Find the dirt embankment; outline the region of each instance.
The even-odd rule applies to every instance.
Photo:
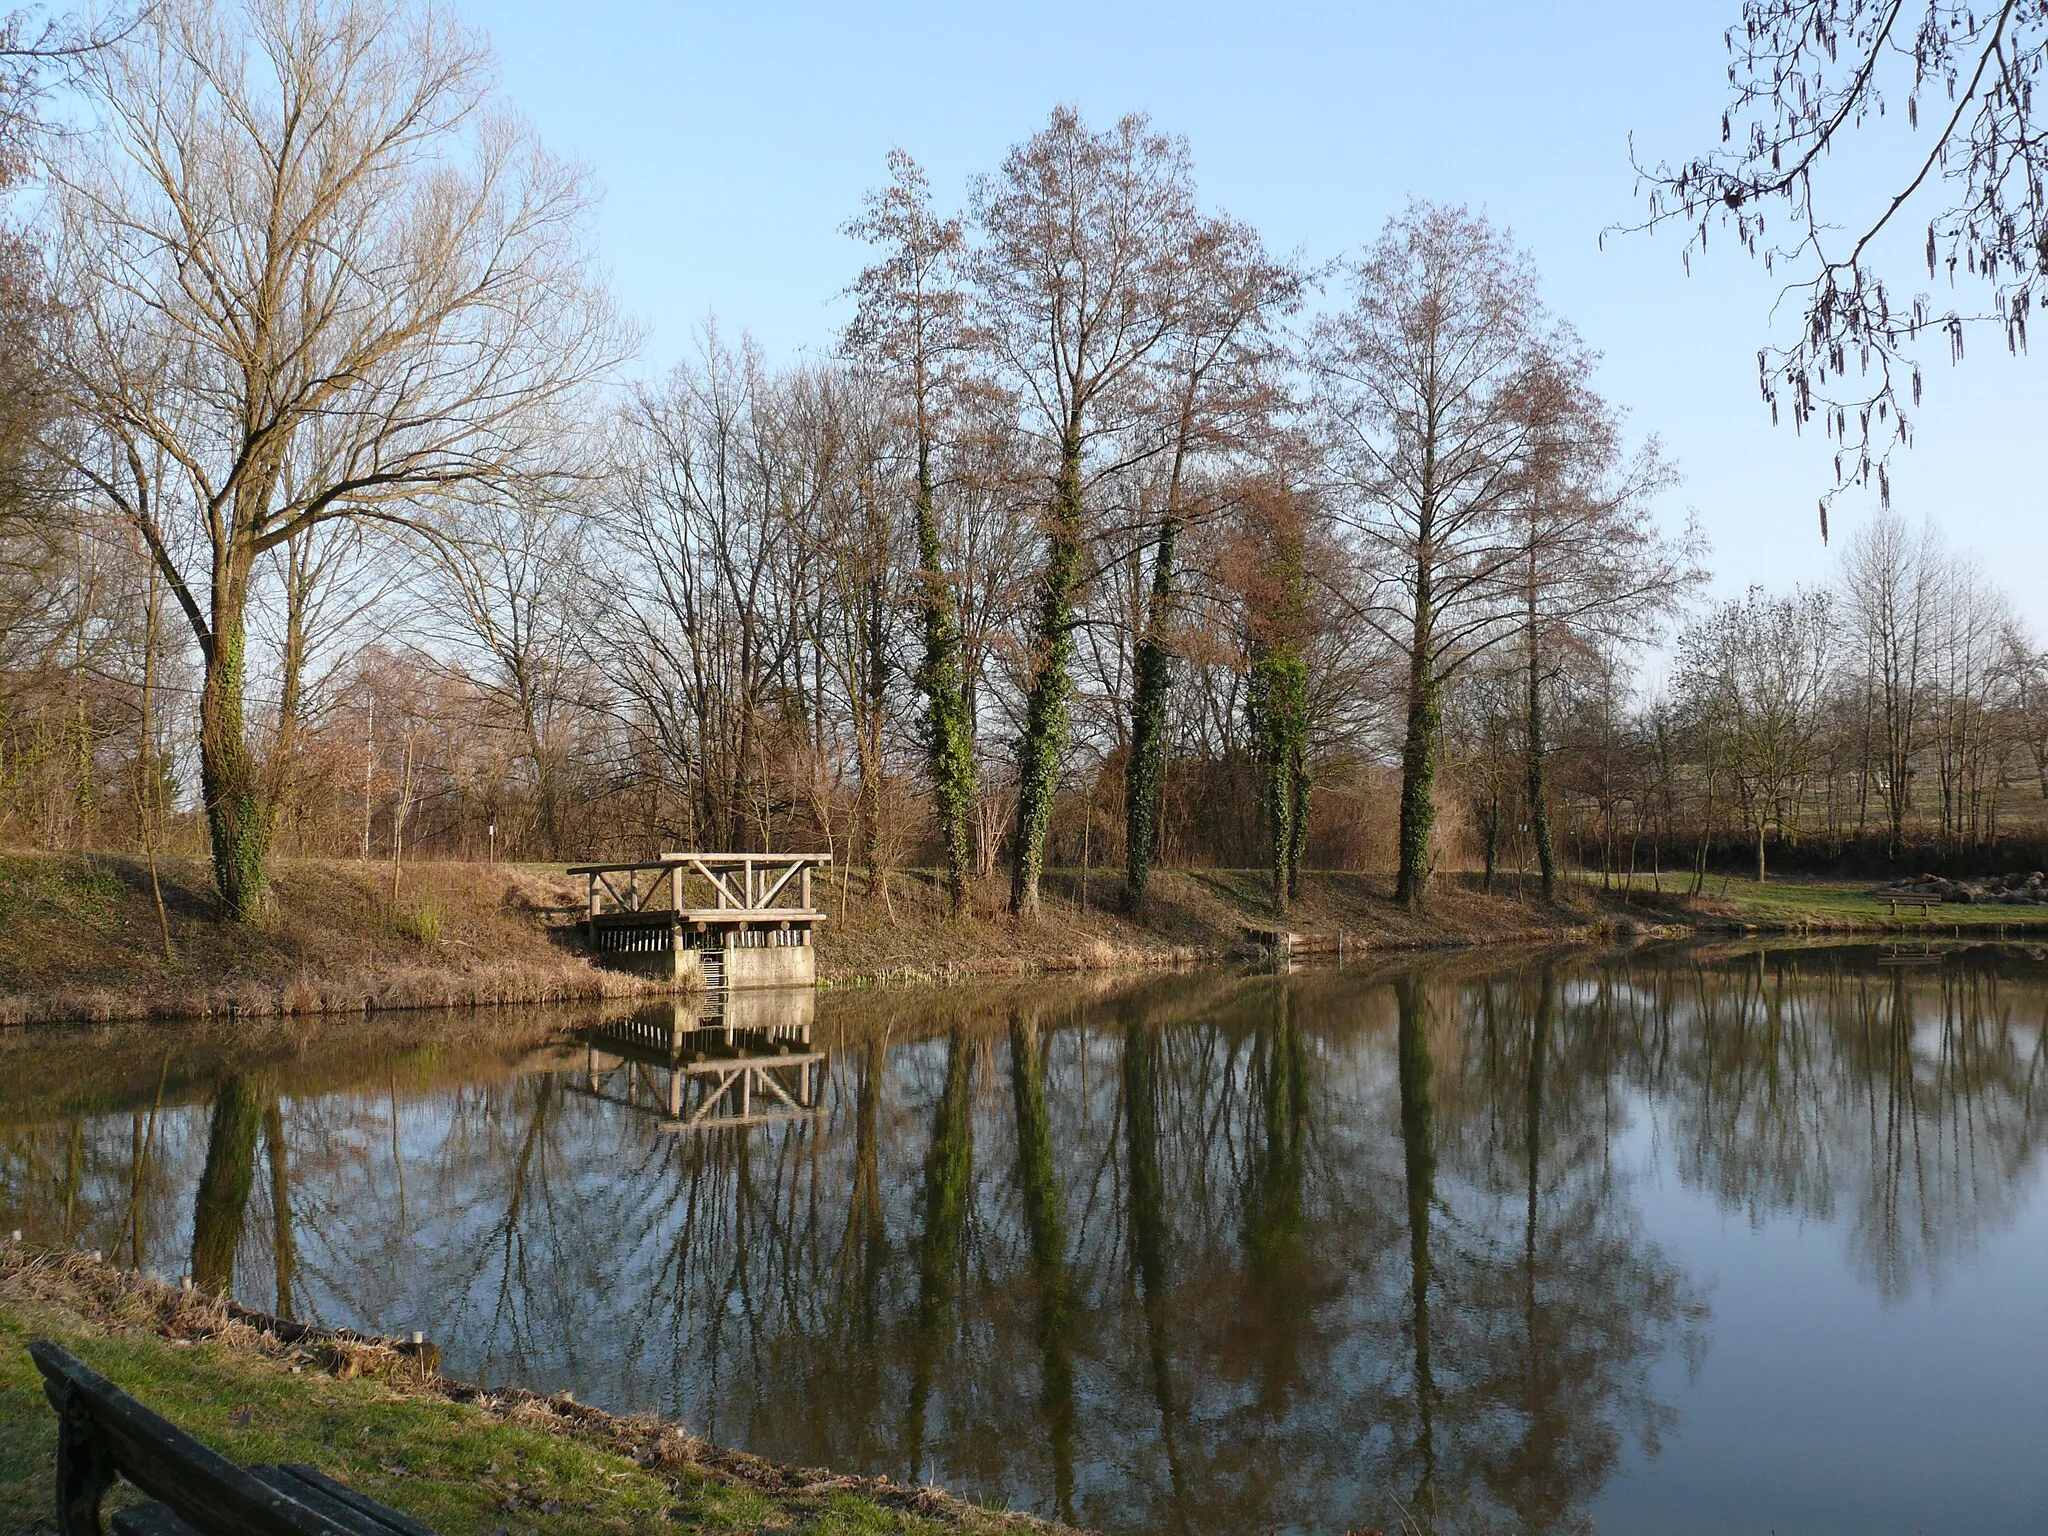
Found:
[[[641,978],[599,969],[585,959],[573,923],[583,900],[581,885],[556,872],[511,866],[426,864],[404,868],[394,898],[390,868],[347,861],[282,861],[273,873],[273,910],[260,924],[224,924],[215,919],[208,866],[197,860],[167,861],[161,871],[169,955],[146,868],[139,860],[109,856],[0,855],[0,1024],[56,1020],[106,1020],[203,1014],[284,1015],[547,1001],[629,995],[654,990]]]
[[[217,922],[203,861],[167,861],[162,868],[168,955],[146,865],[130,857],[0,854],[0,1024],[230,1014],[253,1017],[658,995],[666,984],[592,965],[580,944],[583,883],[550,866],[435,863],[406,867],[394,893],[389,867],[348,861],[280,861],[274,870],[272,912],[259,924]],[[1394,904],[1390,876],[1315,873],[1283,924],[1272,916],[1259,872],[1166,870],[1157,874],[1143,911],[1124,913],[1115,876],[1048,875],[1041,913],[1023,922],[1005,912],[1006,880],[978,884],[966,915],[954,918],[936,874],[902,870],[880,880],[842,870],[819,882],[820,902],[831,915],[818,936],[820,977],[829,982],[1019,975],[1041,972],[1215,963],[1242,949],[1245,929],[1280,927],[1333,941],[1341,932],[1347,952],[1608,937],[1684,920],[1630,911],[1581,892],[1559,904],[1474,890],[1468,877],[1441,876],[1423,915]]]

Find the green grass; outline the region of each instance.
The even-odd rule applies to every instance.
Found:
[[[785,1531],[850,1536],[1011,1528],[1011,1518],[929,1521],[857,1494],[767,1493],[693,1464],[645,1468],[592,1437],[554,1429],[370,1378],[340,1380],[308,1362],[295,1374],[285,1359],[216,1341],[181,1343],[142,1325],[88,1323],[70,1307],[17,1296],[0,1301],[0,1532],[47,1531],[57,1428],[26,1345],[33,1337],[51,1337],[154,1410],[239,1463],[307,1461],[449,1536],[567,1536],[572,1533]]]
[[[1998,927],[2048,930],[2048,905],[2026,905],[1938,903],[1925,914],[1910,909],[1893,916],[1885,900],[1866,894],[1873,882],[1769,881],[1763,884],[1737,877],[1725,881],[1710,877],[1703,894],[1709,906],[1724,906],[1739,920],[1763,924],[1801,924],[1943,930],[1959,924],[1978,930]]]

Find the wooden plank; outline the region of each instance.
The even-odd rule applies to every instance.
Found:
[[[307,1463],[250,1467],[251,1473],[291,1496],[340,1520],[355,1516],[366,1532],[384,1536],[437,1536],[430,1527],[408,1515],[370,1499]]]
[[[720,908],[683,908],[675,915],[687,924],[726,924],[788,922],[824,922],[830,915],[823,911],[800,908],[760,908],[754,909],[724,907]]]
[[[686,850],[666,853],[662,857],[662,863],[687,863],[700,861],[738,866],[750,860],[763,864],[808,863],[820,866],[829,866],[833,861],[830,853],[741,853]]]

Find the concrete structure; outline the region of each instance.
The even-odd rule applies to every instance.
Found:
[[[641,863],[576,865],[568,871],[588,878],[586,938],[600,963],[653,974],[713,992],[815,985],[815,928],[826,916],[812,905],[813,871],[830,866],[830,854],[740,854],[681,852]]]

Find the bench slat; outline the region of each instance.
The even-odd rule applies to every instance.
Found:
[[[403,1513],[380,1504],[308,1464],[251,1465],[250,1473],[283,1493],[364,1536],[437,1536],[431,1528]]]

